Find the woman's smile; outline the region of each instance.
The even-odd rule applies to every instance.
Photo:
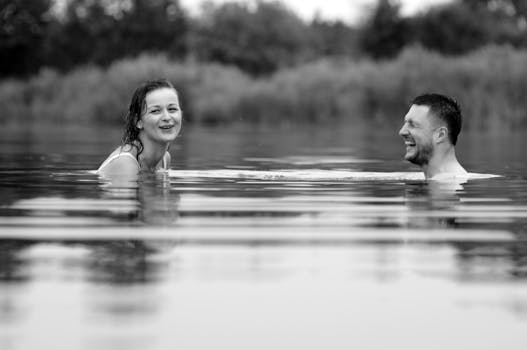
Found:
[[[163,125],[158,128],[161,128],[163,130],[169,130],[169,131],[173,129],[175,126],[175,124],[172,124],[168,125]]]

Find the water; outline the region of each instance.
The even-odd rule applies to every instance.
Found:
[[[120,130],[113,128],[27,125],[2,129],[0,144],[0,349],[316,349],[497,349],[524,349],[527,343],[527,183],[523,133],[464,133],[457,151],[463,163],[471,172],[499,174],[503,177],[473,180],[462,184],[426,183],[416,177],[417,168],[401,160],[404,146],[392,129],[377,125],[336,126],[332,125],[269,127],[234,126],[210,128],[187,127],[172,148],[174,171],[168,176],[145,176],[137,186],[113,187],[91,173],[116,144]],[[358,174],[355,178],[340,177],[343,171]],[[364,178],[366,171],[377,175]]]

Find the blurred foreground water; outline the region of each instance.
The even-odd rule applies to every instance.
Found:
[[[377,125],[319,125],[270,127],[234,126],[208,128],[187,126],[171,149],[174,170],[168,175],[144,176],[138,184],[115,188],[91,172],[120,139],[120,129],[97,127],[17,126],[2,129],[0,137],[0,349],[266,349],[498,349],[524,349],[527,345],[527,166],[523,132],[463,133],[458,147],[460,160],[472,172],[498,174],[502,177],[467,181],[463,183],[426,183],[416,177],[417,169],[402,160],[403,145],[395,130]],[[340,177],[342,171],[360,174],[354,179]],[[366,179],[365,172],[378,174]],[[266,172],[283,176],[264,176]]]

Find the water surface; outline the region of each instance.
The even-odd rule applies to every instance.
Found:
[[[427,183],[414,176],[419,170],[402,160],[403,145],[393,130],[376,125],[329,125],[269,127],[237,126],[207,128],[187,127],[171,149],[174,172],[143,177],[139,183],[117,188],[91,173],[118,142],[118,128],[31,126],[3,128],[0,137],[0,349],[212,349],[319,349],[390,349],[524,349],[527,344],[527,186],[523,133],[464,133],[457,150],[463,163],[471,172],[500,174],[500,178],[479,179],[461,183]],[[393,174],[386,177],[339,177],[343,172]],[[274,173],[298,176],[259,176]]]

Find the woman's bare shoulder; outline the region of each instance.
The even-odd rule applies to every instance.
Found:
[[[124,144],[126,145],[121,145],[116,148],[111,154],[110,156],[119,154],[128,153],[132,155],[136,158],[137,156],[137,149],[135,146],[128,144]]]
[[[97,172],[100,177],[108,181],[115,186],[125,186],[127,187],[133,184],[137,180],[139,175],[140,169],[139,165],[136,160],[130,157],[126,156],[120,156],[113,159],[106,165],[101,167]]]
[[[135,148],[128,145],[124,145],[116,148],[106,159],[101,165],[97,171],[100,175],[116,174],[133,172],[137,172],[139,169],[139,165],[136,156],[137,150],[136,152]]]

